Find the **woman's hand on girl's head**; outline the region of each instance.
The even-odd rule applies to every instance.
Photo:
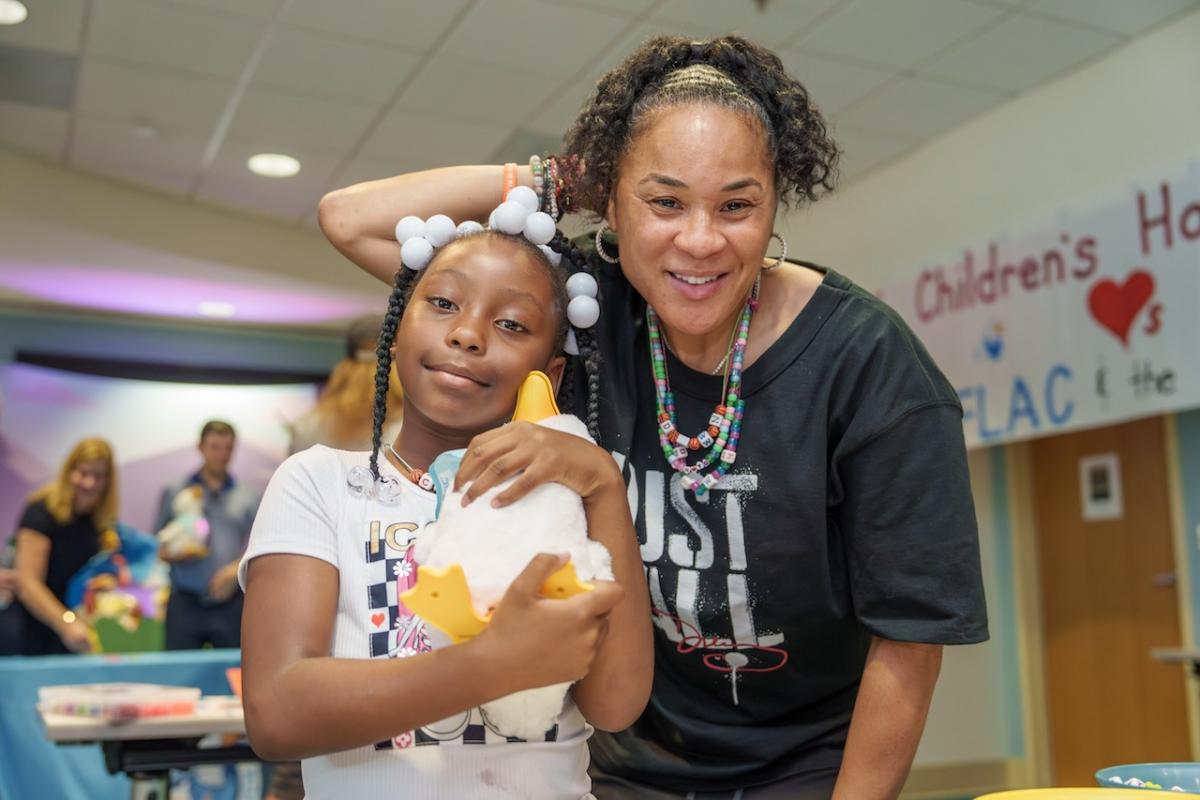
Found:
[[[541,595],[541,587],[553,572],[566,562],[565,556],[542,553],[535,556],[511,584],[493,614],[488,626],[471,644],[482,651],[493,675],[501,676],[509,691],[514,691],[579,680],[588,674],[607,633],[609,615],[625,596],[625,590],[615,582],[595,581],[593,590],[565,599],[550,599]]]
[[[621,476],[612,457],[601,448],[577,436],[520,420],[476,436],[469,445],[456,475],[454,489],[469,485],[462,499],[465,506],[507,479],[517,477],[512,484],[492,500],[493,506],[502,507],[517,501],[538,486],[547,483],[560,483],[575,491],[586,501],[600,490],[621,484]]]

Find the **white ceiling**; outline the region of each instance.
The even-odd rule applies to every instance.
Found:
[[[65,100],[0,101],[0,141],[81,168],[195,199],[311,225],[319,197],[334,187],[415,168],[525,158],[533,147],[552,149],[597,77],[650,34],[663,31],[699,36],[737,30],[776,49],[830,118],[846,152],[844,180],[853,179],[988,109],[1091,59],[1197,4],[1195,0],[768,0],[764,11],[752,0],[289,0],[27,0],[31,16],[23,25],[0,29],[0,45],[41,51],[76,71]],[[244,166],[250,154],[264,151],[290,153],[304,164],[297,177],[272,180],[254,176]]]

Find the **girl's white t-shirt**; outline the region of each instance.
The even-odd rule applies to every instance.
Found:
[[[434,519],[435,498],[403,477],[381,455],[379,468],[399,480],[400,495],[388,504],[362,488],[370,453],[341,451],[318,445],[289,457],[274,474],[263,497],[238,574],[244,588],[247,564],[255,557],[275,553],[298,554],[322,559],[339,569],[340,590],[331,655],[338,658],[406,658],[449,643],[445,636],[408,611],[397,597],[417,578],[411,548],[424,525]],[[417,730],[399,731],[388,741],[302,761],[306,797],[505,798],[580,798],[589,796],[587,739],[592,731],[569,697],[556,725],[541,742],[513,741],[496,732],[478,707]],[[280,587],[280,591],[304,591],[303,587]]]

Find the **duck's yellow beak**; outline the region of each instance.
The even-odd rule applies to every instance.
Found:
[[[548,376],[539,371],[531,371],[518,390],[516,405],[512,421],[527,421],[535,423],[547,418],[559,415],[560,411],[555,402],[553,385]]]

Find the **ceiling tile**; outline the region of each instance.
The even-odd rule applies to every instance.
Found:
[[[934,55],[962,37],[979,29],[1007,12],[1000,7],[979,5],[961,0],[906,0],[902,2],[876,2],[865,0],[855,0],[812,29],[796,43],[801,49],[863,60],[901,69],[907,69]]]
[[[262,151],[288,152],[288,148],[309,147],[341,150],[353,146],[363,134],[376,113],[376,107],[359,103],[297,95],[252,84],[242,99],[229,130],[230,137],[252,142]]]
[[[591,97],[596,88],[593,80],[574,84],[528,121],[528,127],[543,133],[563,135],[576,118],[584,103]]]
[[[294,149],[291,154],[301,161],[301,172],[294,176],[280,179],[262,177],[250,172],[246,165],[248,158],[259,151],[258,143],[231,139],[225,142],[213,164],[204,176],[196,193],[198,199],[230,206],[292,221],[312,212],[324,192],[338,161],[339,154],[311,149]]]
[[[444,53],[432,59],[394,106],[408,112],[423,112],[438,116],[505,127],[514,127],[522,122],[559,81],[562,77],[507,69]]]
[[[292,0],[280,18],[283,23],[324,33],[336,34],[375,41],[411,49],[425,50],[438,38],[466,4],[467,0],[444,0],[416,3],[393,0],[354,0],[352,13],[348,13],[347,4],[328,0]]]
[[[546,5],[570,6],[584,8],[632,17],[641,15],[654,6],[657,0],[538,0]]]
[[[839,165],[841,186],[857,178],[884,162],[897,156],[915,146],[914,139],[901,139],[845,128],[836,128],[833,132],[834,139],[844,152]]]
[[[766,4],[765,10],[760,10],[754,0],[670,0],[654,14],[654,21],[670,24],[696,25],[708,29],[715,34],[738,33],[769,46],[777,46],[804,30],[840,0],[791,0]]]
[[[62,152],[66,140],[69,116],[68,111],[0,101],[0,141],[22,149],[57,158]]]
[[[72,163],[85,169],[121,176],[159,188],[182,193],[199,166],[207,140],[203,135],[189,131],[161,129],[155,137],[139,137],[132,123],[82,117],[77,119],[70,158]]]
[[[887,70],[857,65],[809,54],[783,50],[778,53],[789,73],[804,85],[816,106],[825,114],[832,114],[849,105],[893,77],[895,73]]]
[[[417,54],[394,47],[383,47],[360,43],[349,44],[344,38],[333,38],[295,29],[282,29],[275,32],[254,77],[257,83],[290,89],[294,91],[375,103],[382,103],[394,92],[408,73],[420,60]]]
[[[561,149],[562,141],[561,134],[548,134],[525,129],[519,129],[508,139],[497,146],[488,160],[489,163],[505,163],[510,162],[527,163],[532,154],[544,154],[557,152]]]
[[[671,35],[695,38],[710,38],[714,31],[692,23],[657,21],[652,20],[639,25],[623,37],[621,41],[607,50],[597,64],[583,79],[591,87],[602,75],[620,64],[649,39],[659,35]]]
[[[1069,21],[1081,23],[1128,36],[1136,34],[1186,9],[1200,6],[1197,0],[1141,0],[1135,3],[1128,0],[1038,0],[1030,4],[1026,10],[1051,15]]]
[[[15,26],[0,26],[0,44],[4,44],[55,51],[59,53],[75,54],[79,52],[85,5],[85,0],[56,0],[52,3],[27,2],[29,13],[25,22]]]
[[[411,161],[402,153],[396,153],[394,158],[379,158],[361,155],[355,158],[332,176],[327,189],[340,188],[428,168],[427,166]]]
[[[93,117],[120,120],[138,120],[165,127],[208,133],[213,130],[234,88],[233,81],[209,78],[162,70],[150,70],[126,64],[115,63],[99,58],[86,58],[81,67],[76,105],[80,112]]]
[[[140,0],[144,2],[164,6],[184,6],[217,14],[248,17],[263,19],[269,18],[280,4],[280,0]]]
[[[1032,16],[1017,15],[1002,22],[961,47],[923,68],[922,72],[1008,91],[1024,91],[1108,49],[1120,41],[1115,34],[1103,34]]]
[[[365,156],[384,159],[395,158],[422,168],[471,163],[485,163],[498,146],[512,134],[512,128],[464,122],[406,112],[395,112],[384,118],[360,150]]]
[[[70,108],[75,92],[77,80],[78,60],[76,56],[51,51],[0,44],[0,100],[47,107]]]
[[[247,24],[245,19],[208,14],[201,10],[179,6],[149,5],[131,0],[106,0],[94,4],[90,33],[87,44],[88,53],[141,64],[166,67],[206,75],[233,78],[240,74],[264,29],[263,24]]]
[[[577,71],[598,54],[629,24],[627,19],[574,7],[551,6],[532,0],[504,0],[504,2],[486,2],[474,6],[444,45],[443,52],[512,68],[551,75],[561,79]]]
[[[838,115],[837,123],[848,128],[874,132],[883,136],[921,140],[934,136],[971,118],[1006,99],[1000,94],[914,78],[899,81]]]

